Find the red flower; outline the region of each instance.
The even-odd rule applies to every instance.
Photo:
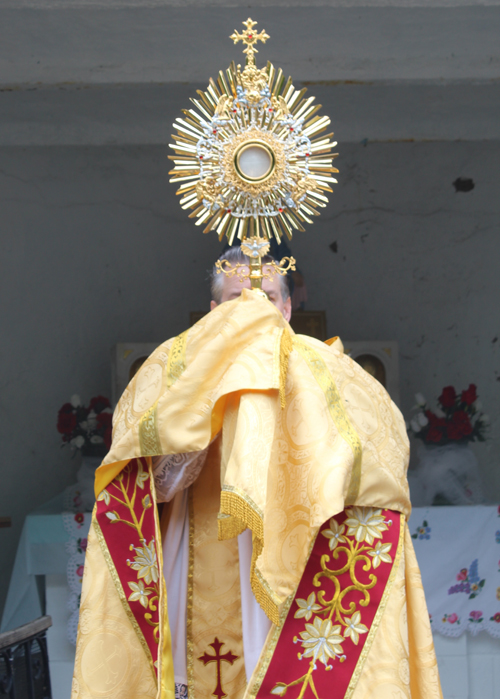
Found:
[[[498,612],[493,615],[492,620],[493,620],[498,623],[500,623],[500,613]]]
[[[57,429],[61,434],[66,435],[70,435],[76,427],[77,421],[76,417],[73,413],[65,412],[59,414],[57,425]]]
[[[112,429],[110,425],[106,430],[103,436],[105,445],[108,450],[110,449],[112,442]]]
[[[455,612],[447,617],[447,621],[452,624],[457,622],[459,618],[457,614]]]
[[[467,436],[472,433],[472,426],[468,414],[462,410],[457,410],[453,415],[451,419],[452,423],[460,429],[462,436]]]
[[[76,513],[74,517],[74,520],[79,524],[83,524],[84,520],[84,515],[81,513]]]
[[[83,551],[86,551],[88,542],[87,543],[87,538],[82,538],[79,543],[80,547]]]
[[[461,440],[464,436],[463,432],[461,427],[452,423],[447,426],[447,435],[448,439],[455,441]]]
[[[445,418],[440,418],[429,410],[426,410],[425,413],[431,427],[443,427],[447,425],[447,422]]]
[[[446,408],[452,407],[455,403],[456,397],[456,392],[453,386],[444,387],[441,395],[438,399],[442,406]]]
[[[91,399],[90,404],[90,409],[96,413],[100,413],[106,408],[111,408],[110,403],[108,399],[103,396],[99,395]]]
[[[68,402],[68,403],[63,404],[59,411],[59,415],[63,413],[70,413],[73,411],[73,407],[71,403]]]
[[[425,413],[425,415],[429,421],[430,425],[435,425],[438,418],[432,411],[428,410],[426,410]]]
[[[83,577],[84,570],[84,566],[82,565],[80,565],[76,570],[76,575],[81,578]]]
[[[465,580],[466,580],[468,575],[468,571],[465,567],[463,570],[462,568],[458,574],[457,574],[456,578],[458,581]]]
[[[111,425],[112,421],[112,415],[109,413],[101,413],[97,415],[97,425],[99,429],[102,428],[106,429],[107,428]]]
[[[426,441],[435,443],[439,443],[441,441],[443,434],[441,430],[437,427],[431,426],[427,432]]]
[[[476,384],[470,384],[468,389],[463,391],[462,390],[461,399],[466,405],[472,405],[477,399]]]

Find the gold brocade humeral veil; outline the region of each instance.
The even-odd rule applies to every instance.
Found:
[[[220,538],[233,537],[248,527],[252,530],[258,551],[252,584],[255,595],[271,620],[277,622],[279,605],[296,588],[301,572],[295,560],[303,560],[319,527],[329,517],[343,510],[347,504],[387,507],[409,515],[410,505],[406,473],[409,450],[404,421],[382,386],[341,351],[305,336],[296,336],[273,304],[244,289],[241,297],[216,308],[186,333],[160,346],[145,363],[121,398],[115,413],[113,446],[96,476],[96,493],[103,489],[126,460],[140,456],[195,452],[206,448],[214,437],[222,430]],[[279,404],[280,366],[284,333],[293,337],[293,348],[288,357],[284,410]],[[292,550],[288,545],[292,536],[295,543]]]
[[[409,515],[411,507],[406,477],[409,449],[404,420],[382,386],[344,353],[339,340],[330,346],[308,337],[295,335],[278,310],[268,300],[245,288],[238,299],[221,304],[185,333],[158,346],[123,393],[115,412],[112,448],[96,474],[96,496],[101,494],[133,458],[148,457],[204,451],[219,434],[221,495],[218,517],[218,540],[230,540],[249,527],[253,535],[251,582],[253,593],[270,620],[277,626],[299,583],[319,527],[350,505],[383,508]],[[412,609],[408,608],[411,647],[428,649],[424,664],[407,670],[413,676],[411,693],[400,694],[415,699],[437,699],[441,697],[428,621],[422,625],[418,617],[427,614],[416,567]],[[93,625],[87,609],[104,604],[99,594],[113,597],[113,585],[98,543],[90,536],[82,600],[83,623]],[[158,689],[145,670],[140,692],[132,687],[106,693],[105,682],[99,692],[84,691],[82,669],[76,661],[73,699],[103,696],[131,699],[142,697],[165,699],[173,692],[173,672],[164,646],[162,673],[164,689]],[[117,595],[108,612],[121,628],[128,620]],[[374,643],[382,654],[388,651],[383,621]],[[406,586],[403,555],[394,589]],[[366,664],[369,678],[380,670],[371,653]],[[406,538],[406,567],[412,554],[411,539]],[[125,643],[138,645],[131,626]],[[98,574],[103,580],[100,594],[93,582]],[[393,592],[387,608],[398,604]],[[372,696],[360,690],[354,697]],[[272,646],[269,640],[260,661]]]

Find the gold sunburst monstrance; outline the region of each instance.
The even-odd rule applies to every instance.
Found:
[[[190,217],[196,219],[196,225],[205,225],[204,233],[215,230],[221,239],[225,234],[231,245],[237,236],[241,241],[253,237],[280,240],[284,232],[290,239],[294,230],[302,230],[328,201],[326,193],[332,192],[330,185],[336,181],[331,175],[339,171],[331,165],[335,155],[330,151],[337,144],[330,140],[333,134],[324,134],[330,122],[329,117],[318,115],[321,105],[314,105],[314,97],[305,98],[306,89],[295,90],[290,77],[286,80],[281,69],[276,70],[270,62],[262,70],[255,65],[256,43],[270,38],[264,31],[255,32],[256,22],[247,19],[243,33],[235,31],[230,38],[244,43],[247,62],[243,70],[233,62],[225,72],[220,71],[216,82],[211,78],[206,92],[198,91],[198,99],[191,99],[195,109],[183,110],[184,118],[178,118],[174,124],[177,132],[171,145],[175,152],[171,181],[179,184],[178,192],[182,209],[192,209]]]

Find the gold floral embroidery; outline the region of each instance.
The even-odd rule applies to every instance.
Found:
[[[255,699],[258,693],[268,669],[279,641],[282,630],[294,600],[294,594],[290,594],[280,608],[278,623],[273,626],[270,633],[269,639],[264,649],[261,662],[258,664],[255,672],[249,680],[252,684],[251,690],[248,694],[247,699]],[[315,537],[311,541],[306,559],[308,560],[313,550],[315,543]]]
[[[333,626],[330,619],[322,620],[318,617],[315,617],[313,624],[306,624],[305,631],[300,633],[302,647],[307,650],[299,657],[311,657],[314,663],[318,660],[326,666],[329,660],[341,655],[343,651],[341,644],[346,640],[342,636],[340,624]]]
[[[349,516],[344,523],[349,527],[348,534],[355,536],[357,542],[365,542],[372,545],[375,538],[382,538],[382,533],[388,528],[381,509],[376,509],[365,507],[354,507],[348,510]]]
[[[144,541],[144,545],[140,547],[134,547],[131,543],[130,550],[134,550],[137,554],[132,562],[127,559],[127,563],[133,570],[138,571],[137,574],[138,579],[144,578],[145,582],[148,584],[152,582],[157,583],[158,581],[158,566],[154,542],[153,538],[148,546]]]
[[[139,518],[136,512],[137,489],[144,490],[144,484],[150,477],[149,473],[144,470],[142,463],[138,459],[136,472],[130,463],[126,466],[108,487],[106,491],[102,491],[99,498],[109,505],[113,499],[127,509],[130,519],[114,510],[104,513],[111,524],[124,524],[135,530],[139,538],[139,545],[130,544],[129,550],[135,553],[133,559],[127,559],[127,564],[132,570],[136,571],[137,581],[126,581],[132,592],[127,598],[129,602],[137,601],[147,610],[144,614],[145,621],[154,628],[154,638],[158,643],[160,631],[158,621],[153,621],[153,616],[158,610],[158,603],[160,599],[160,578],[155,537],[148,544],[145,538],[142,529],[145,513],[152,505],[151,498],[148,493],[140,500],[142,507],[142,512]],[[103,493],[107,494],[101,497]]]
[[[359,641],[359,635],[363,634],[368,632],[368,628],[363,624],[361,622],[361,615],[359,611],[356,611],[350,619],[346,617],[344,621],[347,626],[344,632],[345,638],[350,637],[354,644],[357,645]]]
[[[332,555],[322,555],[320,561],[321,570],[313,577],[313,586],[320,588],[317,593],[311,593],[307,599],[296,598],[297,609],[293,618],[304,618],[306,622],[313,618],[311,623],[306,623],[304,630],[292,640],[301,644],[303,651],[297,655],[299,660],[310,658],[309,668],[305,674],[289,683],[277,682],[271,691],[273,695],[284,696],[291,687],[300,686],[298,699],[302,699],[307,689],[311,690],[315,698],[319,698],[314,682],[314,672],[319,661],[328,670],[332,669],[331,661],[344,661],[349,653],[348,643],[358,646],[361,635],[368,634],[369,628],[362,622],[362,610],[370,604],[370,591],[377,583],[377,576],[370,572],[365,583],[358,579],[357,565],[366,573],[384,564],[391,564],[392,560],[389,554],[392,544],[379,541],[393,521],[386,521],[381,509],[362,507],[353,507],[346,510],[347,519],[340,525],[333,517],[329,523],[329,527],[321,532],[328,542]],[[333,583],[333,594],[329,597],[321,585],[324,578]],[[343,553],[347,561],[339,569],[333,566]],[[351,583],[342,587],[339,578],[347,573]],[[361,594],[361,599],[353,600],[350,594],[354,591]]]
[[[97,497],[97,501],[104,501],[106,505],[110,505],[110,496],[107,490],[105,489],[101,491]]]
[[[128,598],[129,601],[139,601],[141,605],[147,609],[149,602],[148,597],[151,593],[151,591],[143,586],[145,585],[140,579],[138,583],[128,582],[128,584],[133,593]]]
[[[299,608],[294,614],[294,618],[305,618],[308,622],[314,612],[321,611],[322,607],[316,603],[316,596],[313,591],[306,600],[302,599],[297,599],[295,600]]]
[[[343,535],[345,531],[345,524],[339,525],[333,517],[330,521],[330,528],[322,531],[322,535],[329,539],[329,548],[333,551],[337,547],[339,543],[345,543],[347,539]]]
[[[346,691],[344,699],[351,699],[357,685],[365,663],[373,643],[377,631],[386,608],[395,578],[399,567],[403,549],[404,535],[406,524],[405,516],[399,516],[399,535],[396,553],[393,565],[384,591],[383,596],[371,625],[367,638]]]
[[[373,557],[373,568],[377,568],[381,562],[391,563],[392,561],[391,556],[388,554],[392,546],[392,543],[383,544],[379,542],[374,550],[369,552],[369,555]]]
[[[138,624],[136,619],[131,610],[122,586],[121,581],[108,548],[106,541],[98,522],[94,514],[93,525],[102,553],[107,565],[116,590],[126,614],[137,636],[147,658],[150,669],[155,682],[158,682],[150,649]]]

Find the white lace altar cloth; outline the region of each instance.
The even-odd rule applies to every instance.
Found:
[[[481,631],[486,631],[495,638],[500,638],[500,506],[446,506],[441,507],[414,508],[408,522],[421,572],[433,632],[452,637],[460,637],[466,630],[475,636]]]
[[[62,517],[64,528],[69,537],[64,546],[69,557],[67,565],[67,577],[69,590],[68,607],[71,613],[67,625],[67,638],[72,645],[76,645],[78,623],[85,555],[87,544],[87,537],[90,526],[92,513],[86,512],[81,512],[82,506],[81,494],[78,484],[67,487],[64,493],[63,504],[64,510]]]

